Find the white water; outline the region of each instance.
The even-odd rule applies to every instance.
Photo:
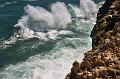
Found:
[[[50,12],[45,9],[41,7],[36,6],[38,7],[36,7],[29,5],[28,4],[25,8],[26,16],[22,17],[23,18],[18,21],[18,24],[15,25],[15,27],[21,27],[21,23],[23,27],[25,27],[29,28],[29,29],[34,31],[37,32],[44,31],[46,29],[64,29],[68,26],[66,25],[71,22],[71,16],[67,10],[67,9],[64,3],[58,2],[56,3],[51,6],[51,11],[53,12]],[[23,20],[24,19],[26,20]]]
[[[24,38],[30,38],[37,37],[41,39],[47,40],[46,36],[49,36],[48,34],[50,33],[48,32],[53,32],[53,30],[65,29],[67,26],[67,24],[71,22],[71,16],[67,10],[67,8],[64,3],[58,2],[54,4],[51,7],[51,12],[46,10],[47,9],[45,9],[41,7],[36,6],[38,7],[36,7],[29,5],[28,4],[25,8],[26,15],[22,16],[20,20],[18,22],[14,27],[20,27],[20,31],[19,32],[20,36],[22,36]],[[47,30],[48,31],[47,33],[43,32]],[[58,33],[57,37],[60,34]],[[56,31],[58,32],[59,32],[60,31]],[[52,37],[48,37],[50,38]],[[71,32],[70,33],[71,35]],[[40,35],[41,34],[43,35]],[[56,34],[55,35],[56,37]]]
[[[54,27],[54,17],[52,13],[41,7],[36,7],[28,5],[27,5],[25,9],[25,10],[27,14],[28,19],[27,22],[27,26],[31,29],[35,31],[39,32],[40,30],[45,28],[45,29]]]
[[[89,18],[92,17],[91,14],[96,14],[98,11],[97,5],[91,0],[80,0],[80,8],[84,11],[85,17]]]
[[[58,28],[61,28],[61,26],[64,30],[67,26],[67,24],[71,22],[71,16],[68,11],[64,3],[58,2],[54,4],[51,6],[53,16],[54,16],[55,23]]]
[[[95,22],[95,17],[94,13],[95,14],[97,9],[96,4],[92,1],[91,0],[86,2],[81,0],[81,3],[79,4],[82,4],[79,9],[77,6],[74,6],[70,4],[67,6],[63,3],[62,2],[58,2],[54,3],[51,7],[51,12],[46,10],[46,9],[43,8],[38,6],[35,7],[30,5],[27,5],[25,8],[26,15],[22,16],[20,20],[18,22],[14,27],[20,27],[21,30],[19,32],[20,36],[22,36],[24,38],[30,38],[37,37],[43,39],[47,38],[46,37],[47,33],[43,32],[45,31],[58,30],[62,29],[66,29],[67,25],[67,24],[71,23],[73,17],[74,18],[78,18],[76,17],[83,19],[87,17],[88,20],[86,21],[90,21]],[[87,4],[89,4],[89,6],[84,6]],[[89,13],[89,16],[92,16],[90,17],[85,16],[88,15]],[[84,10],[82,9],[80,8],[84,8]],[[90,9],[93,8],[93,10]],[[66,8],[68,7],[69,9]],[[44,35],[45,37],[43,37]],[[41,34],[43,35],[40,35]]]
[[[68,10],[73,18],[80,17],[80,18],[84,18],[85,14],[84,16],[84,11],[83,11],[79,8],[76,6],[74,6],[70,4],[66,7],[68,7]]]
[[[35,6],[37,7],[31,5],[27,5],[25,8],[25,11],[26,15],[22,16],[21,19],[19,19],[18,23],[13,27],[20,27],[20,29],[18,33],[14,33],[16,34],[8,40],[7,39],[4,43],[8,44],[13,43],[15,43],[16,42],[18,37],[22,37],[22,39],[26,39],[36,37],[46,41],[49,40],[50,37],[47,36],[52,36],[52,37],[52,40],[54,36],[54,40],[58,37],[59,33],[60,32],[56,30],[59,30],[66,29],[67,25],[68,24],[72,22],[73,18],[79,18],[84,19],[85,17],[85,21],[87,18],[87,21],[91,21],[93,24],[95,21],[96,16],[94,15],[97,11],[97,8],[95,3],[91,0],[81,0],[80,2],[80,8],[78,8],[79,6],[74,6],[70,4],[66,6],[63,2],[57,2],[52,5],[51,6],[51,12],[39,6]],[[54,32],[55,30],[58,32],[54,33],[51,33],[52,35],[48,35],[51,34],[48,32]],[[73,33],[69,31],[70,35],[71,34]],[[49,31],[47,32],[44,31]]]
[[[0,71],[0,79],[2,76],[2,79],[64,79],[65,75],[70,72],[70,68],[72,67],[72,63],[76,60],[78,61],[79,60],[81,61],[83,57],[83,52],[87,52],[86,51],[91,49],[91,38],[89,37],[84,37],[82,38],[76,37],[72,38],[67,38],[58,42],[57,43],[54,49],[53,49],[44,56],[41,55],[41,54],[34,56],[31,57],[25,61],[20,63],[18,63],[15,65],[11,65],[7,67],[6,67],[4,71]],[[68,26],[66,25],[71,22],[73,17],[67,8],[67,7],[64,3],[58,2],[51,6],[51,12],[41,7],[28,5],[25,8],[26,15],[22,16],[20,20],[18,22],[14,27],[20,27],[20,29],[17,35],[15,34],[16,37],[23,37],[22,39],[26,39],[36,37],[44,40],[49,41],[49,39],[56,40],[59,36],[63,34],[70,35],[74,34],[74,32],[65,30],[59,30],[61,31],[56,30],[56,28],[60,28],[64,29]],[[78,20],[79,23],[76,25],[78,25],[80,29],[77,30],[84,32],[88,30],[90,31],[92,29],[93,25],[91,21],[91,18],[94,18],[93,21],[94,24],[95,20],[95,19],[92,15],[92,13],[95,13],[95,11],[91,12],[92,11],[91,9],[92,7],[96,8],[95,4],[93,4],[93,1],[89,0],[86,2],[85,2],[82,0],[80,1],[83,1],[79,4],[82,4],[79,9],[77,5],[76,7],[72,5],[71,6],[72,11],[73,13],[74,11],[76,19],[78,17],[83,17],[83,18],[87,15],[85,14],[89,14],[90,16],[87,21],[83,19],[82,20]],[[75,46],[76,48],[67,47],[64,45],[68,45],[71,44]],[[89,3],[90,4],[92,4],[86,7],[85,5]],[[86,44],[88,45],[83,45],[82,42],[88,43]],[[48,29],[48,33],[43,31],[47,29]],[[10,41],[6,41],[8,44],[8,42],[12,43]],[[88,27],[91,27],[91,29],[88,29]],[[14,42],[18,40],[15,38],[16,39]],[[14,38],[13,36],[12,41]],[[84,9],[85,7],[85,11]]]
[[[70,72],[70,68],[72,67],[72,63],[76,60],[82,60],[83,56],[84,55],[80,52],[84,52],[88,50],[89,49],[91,49],[90,42],[85,49],[84,45],[79,47],[79,42],[83,39],[77,38],[72,38],[70,39],[65,39],[63,43],[62,41],[57,43],[54,49],[50,51],[47,55],[43,56],[41,54],[34,56],[31,57],[27,60],[25,62],[19,63],[15,65],[11,65],[6,68],[5,69],[3,72],[1,72],[0,77],[2,77],[1,75],[5,75],[3,76],[4,78],[2,79],[64,79],[65,75]],[[75,49],[66,47],[63,46],[66,44],[70,44],[68,43],[72,43],[72,44],[77,46],[79,48]],[[91,41],[90,38],[85,41],[92,42]],[[84,41],[86,40],[84,40],[82,40]]]
[[[9,5],[17,3],[17,1],[14,1],[10,2],[6,2],[0,5],[0,9],[2,7],[6,7],[4,6]],[[0,0],[0,2],[1,2],[1,1]]]

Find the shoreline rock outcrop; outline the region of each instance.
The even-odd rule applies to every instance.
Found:
[[[70,74],[67,75],[65,79],[120,79],[120,0],[106,0],[106,1],[103,5],[99,10],[99,11],[97,15],[97,20],[95,25],[91,33],[92,43],[92,50],[91,50],[84,54],[85,56],[82,62],[80,63],[76,61],[73,64],[73,68],[72,66]]]

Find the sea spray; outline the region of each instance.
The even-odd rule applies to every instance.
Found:
[[[65,29],[66,28],[68,23],[71,23],[71,16],[68,11],[65,4],[60,2],[58,2],[54,4],[51,6],[53,17],[54,15],[54,20],[56,24],[55,26],[57,26],[56,29],[57,27],[60,28]]]
[[[43,31],[44,28],[44,30],[47,29],[63,29],[63,28],[65,29],[67,25],[67,24],[71,22],[71,16],[67,10],[67,9],[64,3],[58,2],[56,3],[51,6],[51,11],[53,12],[50,12],[45,9],[41,7],[37,7],[39,6],[35,7],[30,5],[28,5],[25,7],[26,17],[27,17],[26,22],[23,22],[24,27],[28,27],[29,29],[34,31],[37,32]],[[17,26],[21,26],[19,24],[19,22],[18,20],[18,24],[15,25],[15,27]]]
[[[89,36],[81,34],[79,34],[80,37],[72,37],[74,38],[68,37],[62,38],[61,40],[57,40],[55,47],[50,51],[46,52],[42,52],[44,53],[44,55],[40,54],[38,54],[34,56],[32,56],[26,60],[22,62],[20,62],[14,65],[9,65],[8,68],[7,66],[3,72],[1,72],[0,76],[1,78],[1,74],[3,78],[0,79],[57,79],[64,79],[66,73],[70,72],[71,64],[72,63],[76,60],[77,60],[81,59],[82,61],[83,53],[81,52],[85,52],[90,49],[91,49],[91,40]],[[94,26],[89,22],[83,22],[83,24],[81,24],[81,27],[85,27],[80,29],[85,31],[83,32],[91,31],[92,28],[90,29],[87,28]],[[32,49],[33,51],[34,49],[34,45]],[[20,47],[19,48],[19,50],[22,50]],[[65,31],[61,31],[62,33]],[[20,53],[22,52],[18,52],[16,53]],[[48,34],[52,35],[51,33]],[[77,35],[77,34],[78,33],[74,34]],[[55,30],[54,32],[56,33]],[[52,37],[54,36],[49,36]],[[36,51],[39,52],[41,51]],[[69,35],[68,33],[67,35]],[[34,51],[33,53],[35,53]],[[68,67],[69,65],[69,69]]]
[[[6,68],[5,69],[2,73],[1,71],[0,78],[2,74],[5,79],[49,79],[47,78],[52,79],[63,79],[65,75],[64,74],[68,73],[71,67],[70,65],[69,69],[67,66],[72,64],[71,63],[75,61],[73,60],[78,60],[80,56],[81,60],[83,58],[82,53],[80,53],[89,48],[89,44],[88,43],[88,48],[83,46],[87,45],[82,46],[80,45],[79,45],[82,41],[83,40],[85,41],[84,39],[76,38],[70,38],[72,39],[67,38],[67,39],[60,41],[62,42],[57,42],[57,43],[54,49],[49,52],[45,55],[44,56],[40,54],[39,54],[35,56],[30,57],[29,59],[23,62],[19,63],[18,63],[15,65],[10,65]],[[77,45],[76,46],[74,46],[78,48],[74,49],[70,47],[66,47],[66,46],[71,44],[71,46],[73,42],[73,45]],[[89,39],[85,40],[88,41],[89,41]]]
[[[97,5],[96,5],[94,1],[90,0],[80,0],[80,7],[84,12],[86,18],[91,18],[92,16],[92,14],[96,14],[98,11]]]
[[[27,25],[30,29],[36,31],[34,32],[38,32],[43,29],[52,28],[54,27],[54,15],[53,17],[52,13],[41,7],[36,7],[29,5],[27,5],[25,9],[25,11],[28,17],[27,24],[29,25]]]
[[[21,34],[20,36],[24,37],[25,38],[29,38],[36,37],[41,38],[41,35],[40,36],[41,33],[44,34],[45,37],[42,37],[42,38],[46,39],[46,36],[49,36],[46,32],[50,33],[49,32],[49,31],[56,30],[61,30],[66,28],[68,23],[72,22],[71,21],[71,16],[68,11],[67,8],[64,3],[58,2],[54,3],[51,7],[51,12],[41,7],[36,6],[36,7],[29,5],[28,4],[25,8],[25,11],[26,15],[22,16],[20,20],[18,22],[14,27],[20,27],[19,34]]]
[[[81,0],[80,7],[80,8],[77,7],[70,4],[67,6],[62,2],[58,2],[54,3],[51,7],[51,12],[46,10],[46,9],[43,8],[38,6],[35,7],[31,5],[27,5],[25,8],[25,11],[26,15],[22,16],[20,20],[18,22],[14,27],[20,27],[19,34],[18,36],[26,38],[30,38],[37,37],[43,39],[41,38],[46,39],[47,39],[46,36],[48,36],[46,32],[50,31],[51,30],[59,30],[66,29],[69,23],[70,24],[72,22],[72,18],[76,18],[85,19],[87,18],[89,22],[90,20],[95,23],[95,15],[94,17],[93,13],[95,14],[97,9],[96,5],[93,1],[89,0],[88,2],[84,1]],[[85,4],[89,4],[90,5],[86,7]],[[90,17],[86,16],[89,14]],[[94,8],[92,11],[91,8]],[[44,34],[45,35],[40,35],[40,34]],[[41,36],[45,36],[46,37],[41,37]]]
[[[18,23],[13,27],[15,28],[19,28],[19,32],[15,32],[16,41],[18,41],[19,38],[23,40],[21,41],[25,44],[22,46],[24,47],[20,46],[17,48],[15,48],[22,51],[14,52],[19,54],[20,57],[23,52],[24,51],[26,51],[27,54],[30,54],[29,51],[30,50],[34,52],[31,53],[35,53],[37,52],[37,54],[26,59],[25,61],[19,62],[13,65],[13,64],[6,66],[8,67],[3,68],[3,71],[0,71],[0,78],[3,79],[64,79],[66,73],[70,72],[71,64],[72,63],[76,60],[81,59],[82,61],[83,56],[83,52],[87,52],[86,51],[91,49],[91,39],[89,36],[93,26],[93,22],[95,22],[95,19],[91,22],[90,18],[86,19],[88,20],[84,20],[85,15],[83,14],[84,10],[80,8],[78,8],[79,6],[76,7],[72,5],[72,7],[71,9],[75,12],[75,16],[77,17],[72,17],[71,12],[69,12],[68,8],[64,3],[58,2],[56,3],[54,3],[51,7],[51,11],[49,11],[39,6],[35,6],[29,5],[26,6],[25,9],[26,14],[19,19]],[[46,42],[48,41],[54,41],[52,42],[56,44],[54,46],[51,50],[47,51],[43,51],[41,55],[41,51],[43,50],[36,51],[34,51],[32,50],[38,50],[39,48],[37,47],[41,47],[41,42],[47,46],[49,43]],[[33,37],[41,39],[36,43],[35,47],[33,44],[30,45],[31,42],[26,43],[27,40],[28,42],[30,38],[35,38]],[[66,25],[70,25],[76,29],[78,30],[72,31],[75,29],[67,29],[69,26]],[[23,49],[27,48],[28,45],[30,49],[28,50],[24,50]],[[58,30],[56,28],[63,28]],[[61,11],[64,11],[62,15]],[[63,14],[67,15],[63,17]],[[16,42],[15,44],[13,47],[16,46]],[[91,14],[89,15],[92,15],[92,12],[90,12]],[[79,17],[84,17],[82,18],[77,18]],[[61,18],[64,18],[62,21]],[[33,42],[36,42],[34,39]],[[51,47],[53,46],[51,45],[50,45]],[[46,49],[46,48],[47,47],[43,48]],[[24,38],[20,38],[21,37],[22,37]],[[12,40],[14,39],[13,37]],[[79,14],[80,12],[80,16]],[[59,20],[59,24],[58,22]],[[42,38],[42,42],[41,40]],[[68,67],[69,65],[69,69]]]

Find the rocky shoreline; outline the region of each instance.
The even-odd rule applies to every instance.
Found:
[[[73,63],[73,67],[71,68],[71,72],[67,75],[65,79],[120,79],[120,0],[106,0],[106,1],[103,5],[99,10],[99,11],[97,15],[97,21],[91,33],[92,43],[92,50],[91,50],[84,54],[85,56],[82,62],[80,63],[76,61]]]

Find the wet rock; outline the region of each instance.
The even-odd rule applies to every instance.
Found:
[[[73,67],[78,67],[79,68],[80,67],[80,63],[76,61],[73,63]]]
[[[71,70],[70,77],[70,79],[72,79],[77,78],[77,77],[79,70],[79,66],[80,68],[79,62],[75,61],[73,64],[73,66]]]

